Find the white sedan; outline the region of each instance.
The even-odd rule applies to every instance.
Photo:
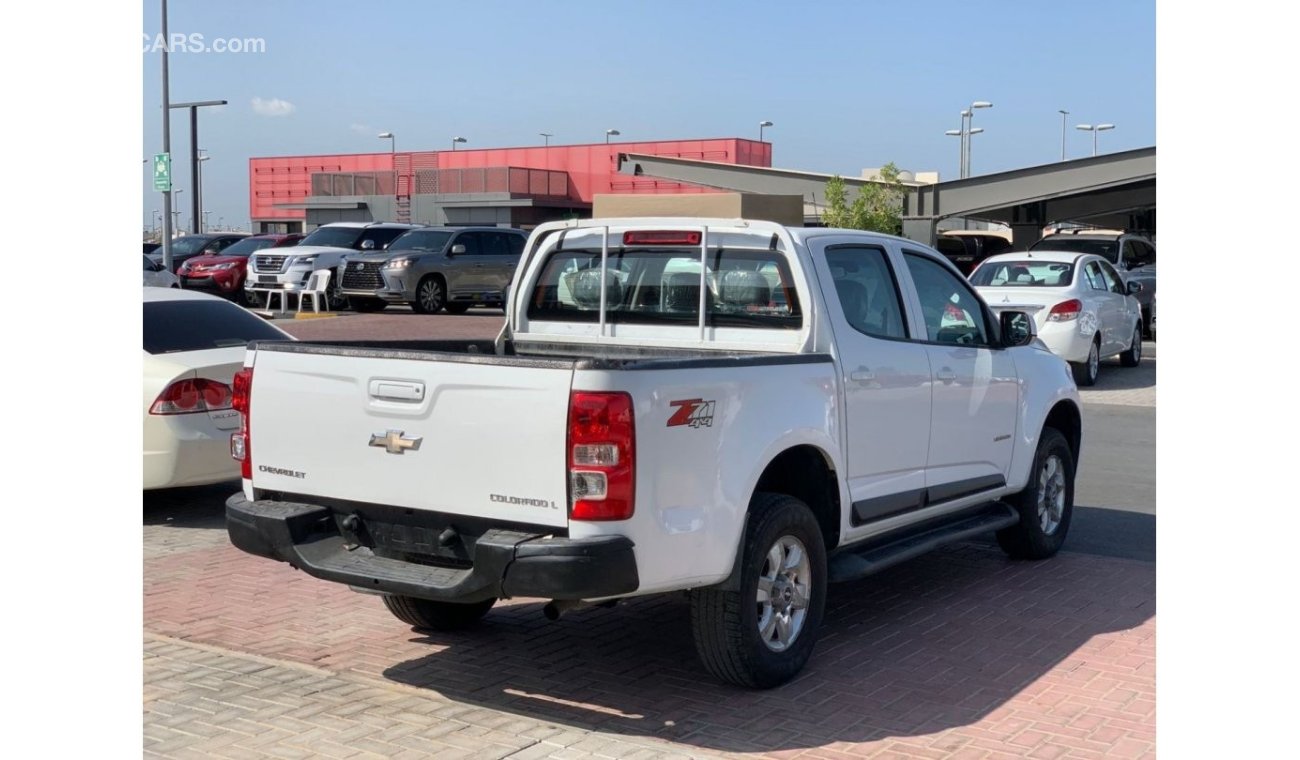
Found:
[[[233,375],[243,364],[249,340],[293,340],[292,336],[233,303],[216,296],[178,289],[143,287],[143,489],[212,484],[239,478],[239,463],[230,457],[229,435],[240,427],[239,413],[231,407]]]
[[[1096,383],[1101,359],[1118,355],[1123,366],[1134,367],[1140,363],[1142,348],[1140,307],[1133,295],[1141,286],[1135,282],[1127,286],[1113,266],[1101,255],[1035,250],[997,255],[984,260],[970,276],[970,281],[995,313],[1011,310],[1029,312],[1035,321],[1039,337],[1053,352],[1070,362],[1077,386],[1090,386]]]

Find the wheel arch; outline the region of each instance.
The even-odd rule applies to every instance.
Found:
[[[829,454],[819,447],[811,444],[798,444],[785,449],[771,459],[760,475],[750,495],[761,492],[779,493],[798,498],[810,507],[820,526],[827,551],[831,551],[839,544],[841,517],[840,491],[838,478],[833,461]]]

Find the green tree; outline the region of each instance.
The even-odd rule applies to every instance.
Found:
[[[825,193],[827,208],[821,217],[824,226],[875,231],[897,235],[901,227],[902,200],[907,190],[899,179],[899,169],[891,162],[881,168],[878,181],[867,182],[858,188],[858,192],[851,202],[847,199],[847,188],[842,177],[835,175],[827,182]]]

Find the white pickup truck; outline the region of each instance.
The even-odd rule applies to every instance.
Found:
[[[653,218],[551,223],[533,231],[512,283],[505,326],[496,341],[358,342],[256,342],[235,380],[235,407],[244,414],[231,453],[242,462],[243,489],[226,502],[229,537],[243,551],[289,563],[314,576],[380,594],[393,615],[416,628],[447,630],[473,624],[501,597],[541,598],[551,619],[574,607],[667,592],[688,592],[699,659],[719,679],[762,689],[790,680],[811,657],[830,582],[856,579],[949,542],[991,532],[1012,558],[1043,559],[1059,550],[1070,525],[1081,434],[1080,402],[1068,365],[1036,340],[1033,320],[1008,311],[998,320],[954,267],[931,248],[889,235],[731,219]]]

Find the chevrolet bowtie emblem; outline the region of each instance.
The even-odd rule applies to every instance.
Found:
[[[422,437],[405,438],[404,431],[389,430],[383,435],[372,435],[369,442],[369,446],[383,448],[389,453],[401,455],[407,450],[419,450],[422,441]]]

